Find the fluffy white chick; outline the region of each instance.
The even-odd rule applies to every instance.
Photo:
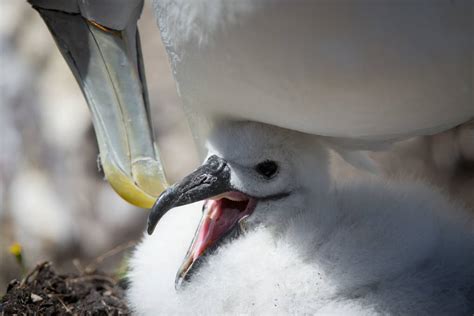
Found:
[[[380,314],[443,315],[471,314],[474,310],[474,235],[472,218],[464,209],[433,188],[422,183],[402,181],[390,181],[374,176],[334,181],[328,174],[328,152],[318,137],[257,123],[241,122],[225,122],[215,128],[208,145],[209,157],[200,168],[169,189],[160,197],[150,215],[149,233],[159,221],[155,234],[144,238],[131,259],[129,303],[138,315],[177,314],[347,314],[376,315]],[[201,203],[181,207],[163,216],[170,208],[206,199],[200,222]],[[236,228],[244,228],[237,238],[225,238]],[[176,290],[174,279],[178,269]],[[194,238],[193,232],[200,223]]]

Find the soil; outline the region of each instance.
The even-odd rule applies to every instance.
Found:
[[[51,263],[46,262],[36,266],[34,270],[21,281],[14,280],[8,285],[7,292],[0,302],[0,315],[107,315],[131,315],[127,307],[124,296],[125,290],[121,282],[106,274],[97,271],[79,274],[57,274],[54,270]]]

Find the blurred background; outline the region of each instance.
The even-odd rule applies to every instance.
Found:
[[[21,276],[21,269],[8,248],[17,241],[22,247],[25,266],[30,269],[41,260],[52,260],[60,271],[71,271],[96,264],[107,271],[115,271],[126,253],[142,235],[146,222],[147,211],[130,206],[115,193],[104,179],[97,165],[98,150],[88,110],[78,86],[39,15],[23,0],[0,0],[0,241],[0,296],[10,280]],[[384,176],[394,178],[404,177],[430,182],[474,211],[474,123],[470,122],[440,134],[406,140],[385,151],[370,154],[380,167]],[[148,1],[139,23],[156,137],[171,182],[188,173],[198,162],[194,144],[178,98],[166,55]],[[332,168],[334,177],[353,175],[358,173],[334,154]]]
[[[5,292],[8,281],[20,277],[20,269],[13,255],[9,253],[9,246],[18,241],[22,247],[25,264],[29,269],[41,260],[52,260],[59,269],[65,271],[73,269],[72,258],[85,267],[113,249],[127,248],[130,243],[139,239],[146,224],[147,211],[133,207],[119,197],[106,182],[97,165],[98,150],[87,105],[73,76],[62,57],[42,19],[25,0],[0,0],[0,49],[1,53],[0,80],[0,294]],[[197,163],[194,144],[180,105],[166,55],[148,1],[139,22],[156,136],[170,180],[174,181],[189,172]],[[120,262],[123,250],[101,263],[100,267],[107,270],[114,270]]]

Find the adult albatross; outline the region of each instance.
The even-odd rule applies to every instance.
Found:
[[[322,1],[245,0],[241,1],[201,0],[191,2],[182,0],[159,0],[154,2],[160,31],[168,53],[181,97],[188,113],[196,113],[190,120],[193,131],[203,139],[214,119],[227,118],[258,121],[308,133],[329,136],[352,149],[364,148],[375,143],[440,132],[474,118],[473,87],[473,39],[474,3],[469,0],[423,0],[412,2],[393,0],[374,1],[362,0],[330,2]],[[167,185],[151,130],[145,78],[136,23],[142,10],[143,0],[28,0],[42,16],[81,87],[91,110],[106,177],[116,191],[129,202],[148,208]]]

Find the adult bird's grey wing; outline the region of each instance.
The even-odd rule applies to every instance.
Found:
[[[28,0],[44,20],[55,40],[58,47],[78,82],[89,105],[99,146],[101,162],[107,179],[116,192],[126,200],[140,207],[151,207],[157,197],[167,186],[158,151],[155,145],[149,111],[149,104],[137,25],[143,6],[143,0],[96,0],[92,1],[74,0]]]

